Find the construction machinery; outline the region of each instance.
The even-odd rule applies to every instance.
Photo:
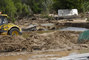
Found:
[[[22,31],[20,27],[12,23],[9,23],[7,17],[8,17],[7,14],[0,14],[0,35],[21,35],[22,33]]]

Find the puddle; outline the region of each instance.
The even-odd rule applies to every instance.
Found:
[[[55,30],[64,31],[84,31],[89,30],[89,29],[85,28],[75,27],[63,27]],[[45,31],[49,31],[51,30],[45,29],[43,30]],[[55,31],[54,29],[53,31]]]
[[[66,51],[60,51],[62,52],[58,51],[53,51],[39,52],[35,52],[27,54],[14,56],[0,56],[0,60],[55,60],[61,57],[68,56],[68,55],[72,55],[84,53],[88,53],[89,51],[89,49],[85,50],[80,50]]]
[[[87,28],[75,27],[65,27],[61,28],[55,30],[66,31],[84,31],[89,30]],[[41,26],[55,26],[55,24],[51,23],[47,23],[45,24],[41,24]],[[45,29],[45,31],[48,31],[48,29]]]
[[[46,24],[41,24],[41,26],[54,26],[56,24],[50,23],[44,23]]]
[[[62,31],[84,31],[89,30],[87,28],[83,28],[77,27],[69,27],[60,29],[58,30]]]

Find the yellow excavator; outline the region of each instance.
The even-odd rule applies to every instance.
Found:
[[[0,14],[0,35],[21,35],[22,33],[22,31],[20,27],[12,23],[9,23],[7,17],[9,16],[6,14]]]

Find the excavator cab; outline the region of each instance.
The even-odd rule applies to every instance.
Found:
[[[8,24],[7,16],[6,15],[4,16],[0,16],[0,25],[7,24]]]
[[[7,18],[7,14],[0,14],[0,34],[3,35],[21,35],[22,33],[22,31],[20,27],[12,23],[9,23]]]

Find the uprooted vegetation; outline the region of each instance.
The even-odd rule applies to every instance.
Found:
[[[88,45],[89,44],[79,44],[77,43],[78,37],[80,32],[76,32],[66,31],[57,31],[53,32],[40,34],[34,32],[32,33],[28,32],[23,34],[27,34],[27,37],[17,36],[0,36],[0,52],[8,52],[17,51],[21,51],[26,50],[27,51],[38,50],[42,50],[57,49],[67,50],[78,49],[82,49],[89,48]]]

